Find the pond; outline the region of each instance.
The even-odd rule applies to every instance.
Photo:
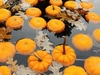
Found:
[[[95,29],[99,29],[100,27],[100,23],[96,24],[91,23],[87,22],[86,21],[83,16],[82,18],[81,16],[81,20],[87,28],[84,29],[84,26],[82,30],[81,30],[82,27],[79,28],[81,29],[77,29],[75,28],[77,27],[72,27],[67,31],[64,32],[60,34],[58,34],[60,33],[56,34],[52,32],[51,32],[47,29],[42,30],[44,33],[45,34],[49,37],[46,37],[50,39],[48,40],[53,44],[53,48],[54,47],[64,42],[63,41],[62,35],[64,34],[65,37],[66,35],[66,44],[72,48],[73,48],[76,54],[76,60],[74,64],[75,65],[83,67],[84,65],[84,63],[85,59],[91,56],[100,56],[100,43],[95,40],[94,39],[92,35],[92,34]],[[29,22],[31,18],[27,18],[29,19],[24,20],[24,24],[22,28],[18,30],[12,30],[11,34],[12,34],[11,38],[12,39],[8,40],[14,44],[16,44],[18,40],[20,40],[22,38],[30,38],[34,40],[35,40],[36,36],[38,32],[38,30],[34,29],[33,28],[29,26]],[[92,38],[93,43],[93,47],[88,51],[81,51],[76,48],[72,43],[72,39],[74,35],[78,34],[79,33],[85,34],[87,35],[91,38]],[[22,55],[17,52],[16,53],[13,59],[16,60],[17,60],[18,65],[21,65],[28,66],[27,60],[29,56],[30,55]],[[46,0],[42,2],[40,2],[35,6],[38,7],[42,10],[42,14],[41,17],[42,17],[47,21],[48,21],[52,18],[49,19],[48,17],[45,17],[45,13],[46,14],[44,10],[44,6],[45,7],[49,5],[48,2],[50,0]],[[89,2],[92,2],[94,6],[95,7],[91,10],[88,11],[90,12],[94,12],[98,14],[100,14],[100,11],[98,5],[99,7],[100,1],[100,0],[92,0]],[[38,45],[35,50],[41,49],[40,47],[39,49]],[[77,3],[80,3],[80,0],[76,0]],[[5,63],[0,63],[1,65],[4,64],[5,66]],[[67,0],[63,0],[64,3]],[[41,36],[40,39],[42,39]],[[75,41],[78,42],[78,41],[79,40]],[[67,22],[66,24],[68,24]]]

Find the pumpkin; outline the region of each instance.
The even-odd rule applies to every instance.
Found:
[[[100,75],[100,57],[96,56],[91,56],[87,58],[86,59],[84,62],[84,67],[86,71],[88,74],[89,75]]]
[[[96,41],[100,42],[100,29],[95,29],[92,34],[92,35]]]
[[[57,33],[61,33],[65,28],[65,24],[60,20],[56,19],[52,19],[48,21],[47,26],[47,27],[49,31]]]
[[[24,24],[23,25],[24,21],[23,18],[22,18],[19,16],[13,16],[9,17],[6,21],[6,26],[9,27],[10,27],[16,30],[19,29],[21,29]]]
[[[0,62],[4,63],[5,62],[7,61],[8,57],[13,58],[16,52],[15,46],[10,42],[0,42]]]
[[[11,75],[11,71],[8,67],[3,65],[4,66],[0,66],[0,75]]]
[[[78,6],[77,2],[73,1],[66,1],[64,4],[64,5],[66,8],[71,10],[79,8],[78,7]]]
[[[36,45],[35,41],[29,38],[23,38],[19,40],[18,41],[16,44],[16,50],[17,50],[19,54],[23,55],[27,55],[31,53],[36,49]]]
[[[93,12],[88,12],[85,16],[85,18],[88,22],[96,24],[100,23],[100,16],[97,14]]]
[[[8,10],[4,8],[1,8],[0,11],[0,22],[4,22],[5,21],[11,16],[11,12]]]
[[[89,10],[93,9],[94,5],[89,1],[88,2],[82,1],[81,3],[80,1],[80,6],[85,10]]]
[[[75,48],[81,51],[89,51],[93,46],[93,42],[91,38],[87,35],[85,34],[79,33],[75,35],[72,37],[72,43]]]
[[[79,66],[73,65],[70,66],[64,69],[63,75],[87,75],[87,74],[83,68]]]
[[[51,65],[52,61],[52,56],[48,53],[45,51],[41,50],[37,50],[37,51],[31,54],[28,58],[28,66],[33,70],[37,72],[41,72],[42,73],[47,71],[49,66]]]
[[[76,55],[74,49],[67,45],[65,45],[66,41],[66,37],[64,37],[64,43],[60,45],[58,45],[54,48],[52,52],[52,56],[53,60],[54,60],[59,63],[60,63],[65,66],[68,66],[74,64],[76,57]]]
[[[0,0],[0,5],[1,7],[4,3],[4,1],[2,0]]]
[[[55,16],[61,12],[60,7],[59,7],[55,5],[50,5],[48,6],[47,6],[45,10],[46,14],[48,14],[50,16]]]
[[[26,0],[24,1],[28,3],[32,6],[36,6],[38,2],[38,0]]]
[[[42,29],[46,28],[47,24],[45,20],[46,19],[44,19],[41,17],[33,17],[35,18],[31,18],[31,20],[29,22],[29,26],[34,29]]]
[[[26,11],[25,12],[27,16],[32,17],[39,17],[42,13],[40,9],[35,7],[33,7],[26,9]]]
[[[61,0],[49,0],[49,3],[52,5],[61,6],[63,3],[63,1]]]

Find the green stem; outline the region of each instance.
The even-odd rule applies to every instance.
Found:
[[[66,54],[65,48],[66,44],[66,38],[67,37],[63,36],[64,41],[63,42],[63,54]]]

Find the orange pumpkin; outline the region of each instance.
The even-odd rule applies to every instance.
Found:
[[[28,66],[33,70],[37,72],[43,72],[47,71],[49,66],[51,65],[52,61],[52,56],[48,53],[46,51],[40,50],[38,50],[32,54],[28,57]]]
[[[12,57],[10,58],[14,57],[15,53],[16,53],[15,46],[10,42],[0,42],[0,62],[4,63],[5,62],[7,61],[8,57]]]
[[[19,29],[21,29],[24,24],[23,25],[24,21],[23,18],[22,18],[19,16],[11,16],[11,17],[7,19],[6,24],[6,26],[10,27],[16,30]]]
[[[32,5],[30,6],[36,6],[38,2],[38,0],[26,0],[24,1],[28,3]]]
[[[79,66],[73,65],[71,66],[70,66],[64,69],[63,75],[87,75],[87,74],[83,68]]]
[[[9,10],[2,8],[0,10],[0,22],[4,22],[5,21],[11,16],[11,12]]]
[[[65,24],[60,20],[56,19],[52,19],[48,21],[47,26],[48,30],[52,32],[58,33],[62,32],[65,28]]]
[[[85,10],[89,10],[93,9],[94,5],[89,1],[89,2],[82,1],[80,4],[81,7]]]
[[[85,34],[80,33],[75,35],[72,37],[72,43],[76,49],[77,49],[81,51],[89,51],[93,46],[93,42],[91,38],[87,35]]]
[[[88,12],[85,16],[85,18],[88,22],[96,24],[100,23],[100,16],[97,14],[93,12]]]
[[[46,14],[48,14],[50,16],[55,16],[61,12],[60,7],[54,5],[51,5],[47,6],[45,10]]]
[[[4,3],[4,1],[2,0],[0,0],[0,5],[1,7]]]
[[[45,20],[46,19],[44,19],[41,17],[36,17],[32,18],[29,22],[29,26],[34,29],[42,29],[46,28],[47,24]]]
[[[60,63],[65,66],[68,66],[74,64],[76,57],[76,55],[74,49],[67,45],[65,45],[65,40],[64,40],[64,44],[62,45],[60,45],[56,46],[52,52],[52,54],[53,60],[54,60],[59,63]],[[65,39],[65,37],[63,38]]]
[[[20,39],[16,44],[16,50],[17,50],[19,54],[23,55],[27,55],[31,53],[36,49],[36,45],[35,41],[29,38],[22,38],[24,39]]]
[[[4,66],[0,66],[0,75],[11,75],[11,71],[8,67],[3,65]]]
[[[78,7],[78,5],[76,1],[66,1],[64,4],[64,5],[66,8],[71,10],[79,8]]]
[[[89,75],[100,75],[100,57],[96,56],[91,56],[87,58],[84,62],[84,67],[86,71],[88,74]]]
[[[39,17],[42,13],[40,9],[35,7],[33,7],[26,9],[26,11],[25,12],[27,16],[32,17]]]
[[[95,40],[99,42],[100,42],[100,29],[95,29],[92,34]]]
[[[49,3],[52,5],[61,6],[63,3],[63,1],[61,0],[49,0]]]

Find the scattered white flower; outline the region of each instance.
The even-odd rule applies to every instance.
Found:
[[[24,19],[27,20],[25,19],[29,19],[28,18],[27,14],[26,16],[24,12],[20,11],[17,11],[19,12],[14,15],[19,15],[20,16]]]
[[[66,11],[66,9],[67,8],[63,7],[60,9],[62,12]]]
[[[80,0],[82,1],[89,2],[91,0]]]
[[[3,0],[5,4],[8,0]]]
[[[20,5],[22,10],[26,10],[28,8],[32,6],[30,4],[26,2],[22,2]]]

